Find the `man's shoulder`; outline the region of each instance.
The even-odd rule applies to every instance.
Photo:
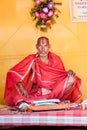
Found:
[[[14,66],[9,70],[11,70],[16,68],[27,64],[28,65],[29,64],[35,59],[36,55],[37,54],[31,54],[29,55],[28,55],[20,61]]]

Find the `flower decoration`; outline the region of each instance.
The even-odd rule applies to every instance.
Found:
[[[51,28],[51,27],[55,22],[56,24],[55,18],[58,18],[59,16],[60,10],[56,8],[56,5],[60,5],[62,4],[57,2],[53,2],[53,0],[34,0],[35,4],[33,8],[31,8],[31,12],[30,13],[32,17],[34,17],[33,21],[34,20],[36,20],[36,27],[40,29],[42,31],[47,31],[48,28],[52,29]]]

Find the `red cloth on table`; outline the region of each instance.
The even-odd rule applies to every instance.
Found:
[[[51,52],[50,51],[48,55],[49,57],[49,62],[50,63],[46,64],[40,61],[39,56],[38,58],[38,53],[34,54],[28,56],[19,63],[9,70],[7,74],[5,92],[4,97],[8,105],[15,105],[19,102],[25,100],[23,101],[29,102],[33,100],[46,98],[47,99],[53,98],[57,98],[61,100],[65,100],[66,99],[71,101],[72,102],[73,102],[78,99],[81,95],[81,79],[77,77],[76,78],[76,82],[70,90],[65,94],[64,93],[66,86],[66,85],[68,78],[67,73],[61,60],[60,57],[55,54]],[[20,80],[23,84],[23,85],[28,92],[30,97],[28,98],[24,98],[26,97],[22,96],[17,86],[16,85]],[[45,95],[42,95],[42,88],[45,88],[51,91],[51,92]],[[36,88],[32,88],[32,85],[33,83],[38,85],[40,87]],[[35,63],[35,71],[32,71],[32,64]]]

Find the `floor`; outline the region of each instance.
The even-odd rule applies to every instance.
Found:
[[[26,126],[14,127],[10,126],[12,127],[8,127],[2,126],[4,127],[0,127],[0,130],[23,130],[21,129],[30,130],[43,130],[47,129],[50,130],[48,129],[53,130],[87,130],[87,128],[82,126],[81,127],[69,126],[62,126],[64,127],[56,126]]]

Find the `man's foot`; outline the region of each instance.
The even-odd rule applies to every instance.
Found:
[[[19,107],[20,111],[24,111],[23,112],[28,110],[29,106],[29,104],[25,102],[21,102],[18,106],[18,109]]]

